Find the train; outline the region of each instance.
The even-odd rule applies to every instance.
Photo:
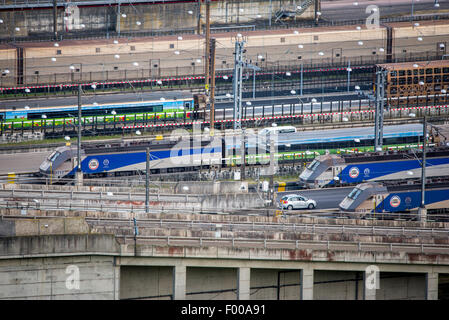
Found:
[[[86,177],[97,177],[131,175],[146,170],[147,160],[147,148],[150,148],[149,162],[151,173],[171,173],[188,171],[203,167],[208,167],[221,164],[222,156],[222,143],[216,139],[203,140],[191,139],[189,141],[172,139],[171,141],[133,141],[125,143],[117,143],[101,145],[91,145],[80,150],[81,164],[81,170]],[[51,177],[55,182],[65,178],[73,178],[78,169],[77,162],[78,147],[65,145],[57,148],[41,163],[39,169],[41,174],[46,177]]]
[[[358,185],[343,199],[339,205],[341,211],[351,216],[364,217],[375,217],[376,214],[384,218],[393,217],[414,217],[409,213],[416,213],[417,209],[421,206],[422,198],[421,183],[409,184],[411,183],[393,184],[374,182],[367,182]],[[449,204],[449,181],[446,179],[442,179],[432,183],[427,183],[425,187],[425,206],[429,214],[442,214],[448,212]],[[443,217],[449,222],[449,218],[447,215],[439,216],[439,221]]]
[[[304,170],[299,177],[299,181],[300,185],[311,188],[318,188],[329,187],[337,185],[350,185],[365,182],[399,180],[411,180],[420,178],[422,151],[416,152],[412,149],[407,150],[399,150],[371,153],[361,153],[342,155],[329,154],[316,157]],[[435,146],[426,151],[427,176],[431,177],[444,176],[449,175],[449,147],[446,145]]]
[[[118,141],[93,145],[83,145],[81,152],[81,170],[86,177],[95,177],[131,174],[146,168],[146,148],[150,147],[150,165],[151,173],[185,172],[213,166],[221,166],[234,165],[229,160],[240,156],[241,136],[227,136],[222,139],[209,136],[200,141],[192,139],[187,143],[187,137],[173,138],[157,141],[130,141],[124,142]],[[318,154],[324,154],[328,152],[353,152],[354,148],[366,151],[373,150],[373,138],[370,134],[374,129],[367,127],[328,130],[316,130],[312,132],[290,132],[280,133],[275,145],[278,161],[287,161],[293,158],[306,162]],[[46,177],[52,177],[53,181],[64,178],[72,177],[77,169],[77,148],[73,146],[63,146],[55,149],[43,162],[40,167],[40,174]],[[395,143],[390,147],[412,147],[422,133],[420,125],[408,124],[409,125],[389,126],[384,127],[387,142]],[[266,139],[257,134],[247,140],[245,147],[248,156],[256,154],[261,156],[257,162],[262,163],[263,156],[267,157],[269,146]],[[359,139],[362,143],[355,147],[354,139]],[[188,154],[195,155],[193,159],[188,160]],[[259,148],[253,144],[258,139]]]
[[[153,115],[170,112],[186,111],[188,117],[192,111],[198,111],[206,109],[206,96],[203,94],[193,94],[189,92],[181,91],[174,91],[172,92],[146,93],[139,95],[131,94],[127,94],[123,96],[110,95],[91,97],[85,97],[84,100],[88,100],[98,99],[100,103],[95,102],[83,103],[81,112],[83,117],[100,116],[114,116],[118,117],[130,114],[139,114],[143,113]],[[78,107],[76,98],[64,98],[62,102],[61,99],[54,99],[36,100],[32,103],[25,101],[3,101],[0,105],[0,121],[7,122],[30,120],[55,119],[74,118],[78,116]]]

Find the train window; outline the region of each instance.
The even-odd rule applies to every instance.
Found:
[[[400,70],[399,72],[399,76],[405,76],[405,70]]]
[[[306,168],[312,171],[316,169],[319,165],[320,163],[319,161],[315,159],[316,160],[311,161],[313,162]]]
[[[348,196],[348,198],[355,200],[356,200],[359,195],[363,191],[358,188],[354,188],[350,193]]]
[[[54,162],[56,159],[60,154],[60,152],[56,151],[55,151],[46,159],[49,161]]]
[[[433,69],[431,68],[427,68],[426,70],[426,74],[432,74],[433,73]]]
[[[135,46],[130,46],[130,51],[135,51]]]
[[[62,53],[62,51],[61,50],[57,50],[56,53],[57,55],[61,55]]]
[[[280,42],[283,43],[285,42],[285,38],[283,36],[281,39],[280,37]]]
[[[441,68],[434,68],[434,73],[441,73]]]

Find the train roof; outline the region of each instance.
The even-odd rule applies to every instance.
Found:
[[[413,64],[417,64],[419,68],[445,67],[449,67],[449,60],[436,60],[432,61],[428,61],[408,62],[395,63],[385,64],[379,64],[375,66],[391,71],[393,70],[414,69]]]
[[[292,144],[319,143],[335,142],[353,140],[357,139],[362,140],[374,139],[374,127],[369,127],[347,128],[342,129],[320,130],[302,131],[291,133],[280,134],[278,137],[278,143],[283,144],[287,143]],[[406,125],[388,126],[384,126],[384,132],[383,134],[384,138],[395,137],[399,137],[422,136],[422,124],[404,124]]]
[[[144,101],[160,101],[161,96],[167,100],[193,99],[193,95],[191,92],[183,91],[157,91],[159,92],[126,93],[122,94],[90,95],[82,96],[82,105],[91,105],[95,102],[100,105],[104,104],[133,103]],[[32,109],[47,107],[53,107],[78,106],[78,99],[76,95],[72,97],[44,98],[40,98],[21,100],[16,100],[0,101],[0,110],[10,109],[14,107],[18,109],[22,109],[26,106],[28,106]]]

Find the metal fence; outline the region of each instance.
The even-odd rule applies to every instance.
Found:
[[[197,27],[184,28],[156,29],[151,29],[124,31],[117,32],[115,23],[113,18],[108,19],[103,17],[105,21],[101,22],[95,21],[91,19],[83,21],[83,28],[75,31],[64,31],[64,25],[62,22],[58,24],[58,34],[57,39],[50,29],[52,26],[38,22],[35,27],[41,30],[49,30],[46,32],[27,32],[26,36],[15,35],[14,28],[0,35],[0,43],[11,42],[42,41],[63,40],[106,39],[112,37],[148,37],[170,35],[193,34],[197,33]],[[278,23],[270,23],[267,19],[262,21],[255,20],[247,24],[231,25],[213,25],[211,28],[211,33],[235,32],[243,32],[251,30],[277,30],[293,28],[304,28],[325,27],[359,25],[365,25],[367,19],[329,20],[325,20],[321,19],[317,25],[314,20],[300,20]],[[388,17],[379,19],[381,24],[400,22],[423,21],[436,21],[449,19],[449,13],[440,13],[435,14],[408,16]],[[22,30],[27,30],[27,25],[15,26]]]
[[[26,95],[23,89],[27,87],[33,92],[52,91],[60,92],[64,90],[71,90],[73,86],[80,84],[87,86],[95,82],[99,89],[106,86],[111,88],[116,87],[131,87],[130,81],[137,86],[155,87],[159,89],[172,86],[178,89],[198,89],[204,82],[204,72],[203,68],[190,66],[186,67],[161,68],[157,70],[146,68],[110,71],[84,72],[80,68],[79,72],[56,73],[48,75],[31,74],[20,77],[21,85],[17,85],[19,78],[15,75],[15,71],[11,69],[11,75],[0,76],[0,93],[12,93]],[[367,66],[373,66],[380,63],[399,62],[422,61],[448,59],[449,57],[434,51],[424,51],[426,52],[406,53],[396,54],[391,57],[376,55],[349,57],[300,60],[283,60],[275,62],[265,62],[261,67],[263,71],[255,73],[258,79],[273,73],[292,72],[292,78],[299,78],[301,64],[306,77],[316,69],[326,77],[334,70],[340,68],[347,68],[350,62],[352,68]],[[232,75],[233,65],[224,65],[216,72],[217,86],[223,83],[232,83]],[[228,82],[223,79],[225,75],[229,78]],[[252,78],[252,73],[248,73],[248,78]],[[333,69],[331,70],[318,70],[320,69]],[[161,83],[157,84],[160,79]]]

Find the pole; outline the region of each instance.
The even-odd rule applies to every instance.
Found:
[[[57,41],[58,34],[57,33],[57,0],[53,0],[53,24],[54,40]]]
[[[198,0],[197,9],[198,7],[197,18],[197,34],[200,35],[201,33],[201,0]]]
[[[426,217],[427,213],[425,205],[425,194],[426,172],[426,148],[427,140],[426,119],[426,115],[424,115],[423,122],[423,141],[422,158],[422,162],[421,189],[421,204],[419,210],[418,208],[418,213],[421,221],[426,221]]]
[[[246,156],[245,147],[246,143],[245,142],[245,129],[242,129],[241,143],[240,147],[241,153],[241,181],[244,181],[245,179],[245,157]]]
[[[148,213],[149,213],[149,179],[150,161],[150,149],[148,146],[146,149],[146,171],[145,198],[145,212]]]
[[[347,72],[348,70],[347,74],[348,72],[347,81],[347,92],[351,91],[350,90],[350,76],[351,70],[350,65],[350,61],[348,61],[348,65]]]
[[[414,0],[412,0],[411,15],[411,21],[413,21],[414,17]]]
[[[81,124],[82,119],[81,114],[82,105],[81,100],[81,92],[82,88],[81,83],[78,87],[78,128],[77,149],[77,162],[76,181],[76,185],[80,186],[81,184],[82,186],[82,181],[83,175],[81,165],[81,133],[82,129]]]
[[[270,187],[269,185],[270,195],[271,204],[273,207],[274,203],[274,175],[276,170],[275,169],[275,139],[270,133],[269,137],[270,141]]]
[[[270,0],[269,7],[269,25],[271,28],[272,22],[272,0]]]
[[[235,56],[234,69],[233,84],[234,106],[234,130],[241,128],[242,110],[242,82],[243,60],[243,54],[244,40],[240,41],[237,39],[235,43]]]
[[[300,82],[300,96],[304,95],[303,94],[303,64],[301,64]]]
[[[255,86],[256,75],[256,71],[257,70],[253,69],[253,99],[255,99],[255,88],[256,84]]]
[[[216,39],[212,38],[213,39],[210,39],[210,89],[210,130],[212,136],[214,131],[215,111],[215,78],[215,57]]]
[[[205,59],[205,81],[206,91],[210,90],[209,89],[210,79],[210,0],[206,0],[206,27],[205,34],[206,38]]]
[[[120,0],[116,0],[118,1],[117,10],[117,31],[118,35],[120,35],[121,19],[121,6],[120,8],[121,3]]]
[[[384,108],[385,80],[386,70],[378,70],[376,73],[376,83],[375,102],[376,106],[375,113],[375,151],[381,151],[383,144],[383,116]]]

